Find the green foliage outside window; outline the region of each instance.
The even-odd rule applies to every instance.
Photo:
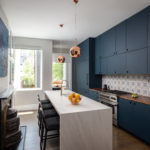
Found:
[[[63,63],[53,63],[52,70],[52,75],[53,81],[63,80]]]
[[[27,59],[24,64],[23,67],[23,74],[22,78],[23,82],[23,86],[27,88],[33,87],[35,82],[34,79],[35,81],[34,76],[34,71],[32,66],[28,59]]]

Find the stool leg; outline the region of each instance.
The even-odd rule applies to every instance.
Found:
[[[47,135],[47,130],[45,128],[45,134],[44,145],[43,150],[47,149],[46,148]]]
[[[40,137],[40,146],[41,150],[42,150],[43,138],[44,127],[43,126],[41,122],[41,128],[40,132],[41,130]]]

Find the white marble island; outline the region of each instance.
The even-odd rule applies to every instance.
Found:
[[[72,93],[72,91],[65,90],[67,91],[63,91],[63,95],[61,97],[60,92],[61,91],[47,91],[45,92],[46,96],[51,102],[54,107],[58,113],[60,117],[60,150],[112,150],[112,109],[100,103],[86,97],[82,96],[82,99],[79,105],[72,105],[68,99],[68,95]]]

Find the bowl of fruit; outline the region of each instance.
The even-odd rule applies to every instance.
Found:
[[[80,94],[79,94],[74,93],[70,94],[68,98],[73,105],[75,105],[79,104],[80,100],[81,102],[81,98]]]

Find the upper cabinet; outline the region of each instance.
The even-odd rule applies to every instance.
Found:
[[[113,56],[115,52],[115,29],[113,28],[108,31],[102,34],[100,40],[100,52],[101,50],[100,54],[102,58],[103,57]]]
[[[147,27],[148,23],[148,18],[147,20],[148,16],[147,9],[135,15],[127,20],[127,48],[128,51],[144,48],[147,46],[147,35],[148,31]]]
[[[98,36],[95,40],[95,74],[100,74],[100,52],[101,54],[100,45],[100,38],[102,37]]]
[[[145,48],[141,50],[134,51],[127,53],[127,73],[132,74],[147,74],[148,72],[147,67],[148,69],[147,62],[148,62],[147,57],[147,48]]]
[[[116,53],[118,54],[126,52],[126,22],[124,22],[120,24],[115,27],[116,33]]]

